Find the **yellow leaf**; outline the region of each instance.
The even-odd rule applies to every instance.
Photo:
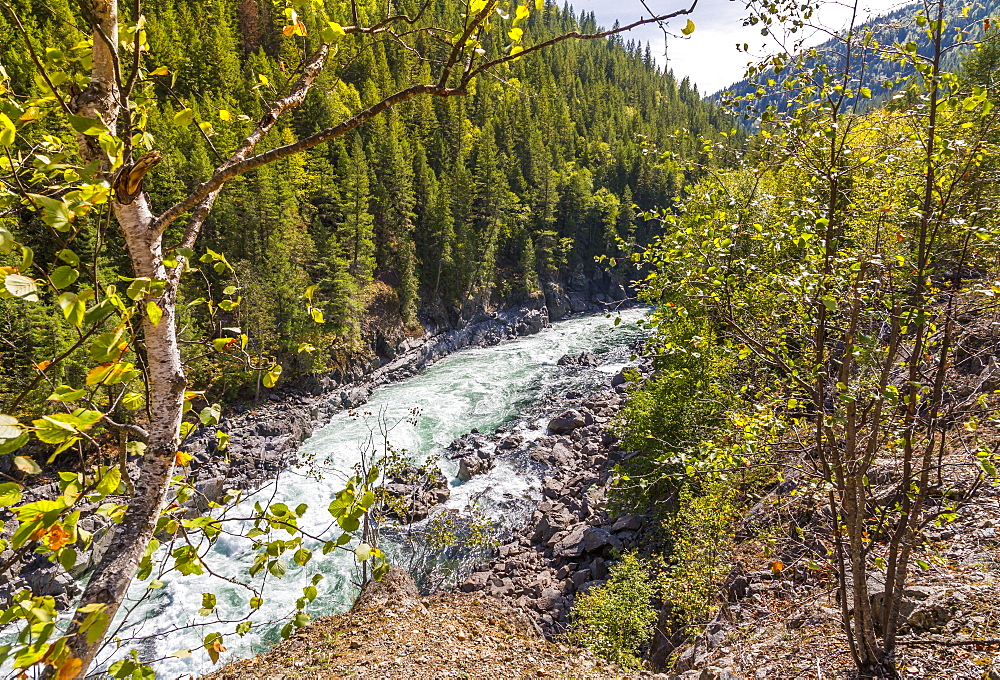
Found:
[[[190,657],[192,654],[191,650],[187,649],[182,649],[184,650],[179,650],[170,655],[177,658],[183,658]]]
[[[67,544],[71,537],[60,525],[55,525],[46,532],[43,541],[52,551],[58,550]]]
[[[186,452],[182,451],[177,451],[175,455],[175,464],[181,466],[186,466],[193,459],[192,455]]]
[[[782,572],[784,568],[783,562],[779,560],[775,560],[771,562],[771,569],[773,574],[777,574]]]
[[[692,20],[688,19],[686,25],[682,30],[682,34],[686,36],[692,34],[695,30],[695,25]]]
[[[51,365],[51,361],[43,361],[38,363],[38,369],[42,371],[44,371]]]
[[[157,76],[164,76],[169,74],[168,68],[161,66],[150,73],[150,75]]]
[[[153,301],[148,301],[146,305],[146,314],[153,326],[158,326],[163,314],[162,309]]]
[[[511,25],[515,27],[530,16],[530,11],[527,5],[519,5],[516,10],[514,19]]]
[[[224,121],[230,121],[232,118],[232,114],[227,110],[223,109],[219,111],[219,118]]]
[[[99,384],[109,377],[114,369],[115,365],[113,362],[96,366],[89,372],[86,378],[86,385],[92,385]]]
[[[72,657],[59,668],[57,676],[57,680],[72,680],[77,677],[82,667],[83,663],[80,658]]]

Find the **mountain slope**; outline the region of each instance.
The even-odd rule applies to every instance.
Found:
[[[857,103],[863,111],[886,102],[915,73],[911,64],[902,64],[899,58],[900,46],[912,45],[921,56],[929,56],[932,52],[932,45],[926,29],[918,25],[916,16],[924,7],[919,3],[913,3],[858,26],[852,36],[852,71],[855,75],[856,88],[867,87],[872,96]],[[985,27],[991,18],[1000,15],[1000,2],[989,0],[971,5],[955,0],[946,2],[947,44],[951,46],[942,59],[942,70],[954,72],[960,70],[962,61],[971,49],[971,42],[982,39]],[[787,67],[780,72],[769,69],[750,78],[746,78],[712,95],[713,100],[720,101],[757,95],[751,106],[741,105],[742,110],[751,115],[772,106],[780,113],[801,91],[802,83],[794,82],[804,68]],[[820,62],[826,63],[831,74],[843,72],[846,34],[828,40],[803,53],[803,67],[807,68]]]

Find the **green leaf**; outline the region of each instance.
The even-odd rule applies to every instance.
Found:
[[[268,569],[271,574],[277,578],[281,578],[285,575],[286,571],[286,567],[281,560],[275,559],[269,564]]]
[[[80,263],[80,258],[74,251],[67,249],[63,249],[56,254],[57,258],[68,264],[72,267],[78,267]]]
[[[102,134],[110,134],[110,131],[103,122],[93,118],[68,115],[69,122],[72,128],[77,132],[84,135],[96,136]]]
[[[77,553],[75,549],[66,547],[62,549],[59,554],[59,561],[60,563],[66,571],[70,571],[75,567],[77,560]]]
[[[147,294],[150,288],[151,280],[146,277],[140,277],[133,280],[132,281],[126,291],[126,295],[132,300],[138,300]]]
[[[362,543],[358,545],[355,551],[356,556],[358,561],[362,562],[366,561],[371,558],[372,554],[372,547],[366,543]]]
[[[153,301],[151,300],[146,303],[146,314],[153,326],[158,326],[163,315],[163,310]]]
[[[203,425],[217,425],[221,416],[221,406],[217,403],[205,408],[200,412],[199,419]]]
[[[11,232],[0,225],[0,254],[9,254],[13,249],[16,244],[16,242]]]
[[[211,593],[203,593],[202,606],[198,613],[202,616],[208,616],[215,610],[217,603],[217,598],[215,594]]]
[[[44,223],[58,231],[64,232],[70,230],[72,217],[66,204],[60,200],[36,194],[28,194],[34,202],[41,210],[41,218]]]
[[[76,281],[79,276],[79,271],[70,266],[64,265],[57,268],[50,274],[50,278],[55,287],[61,289],[67,287]]]
[[[8,440],[18,438],[22,433],[22,429],[17,419],[12,416],[4,414],[0,414],[0,440]]]
[[[111,333],[104,333],[97,336],[89,349],[89,353],[91,358],[98,363],[103,364],[116,361],[120,358],[127,347],[127,343],[123,341],[123,329],[119,329],[115,332]]]
[[[67,402],[74,401],[86,395],[85,389],[74,389],[67,385],[59,385],[47,399],[47,401],[52,401]]]
[[[194,111],[190,108],[185,108],[175,113],[173,119],[174,125],[185,126],[190,125],[194,119]]]
[[[0,484],[0,507],[7,507],[20,502],[22,495],[21,488],[18,484],[11,482]]]
[[[342,36],[347,34],[339,23],[333,21],[329,21],[326,26],[323,27],[321,31],[321,36],[324,42],[330,43]]]
[[[28,432],[23,432],[21,435],[13,439],[4,440],[0,440],[0,455],[5,455],[14,452],[26,444],[27,444],[30,438]]]
[[[103,496],[105,496],[116,493],[121,486],[121,471],[119,467],[109,467],[95,487],[97,492]]]
[[[692,34],[695,30],[695,25],[692,20],[688,19],[685,26],[682,30],[682,34],[686,36]]]
[[[0,112],[0,145],[9,147],[14,144],[16,136],[16,128],[14,124],[8,116]]]

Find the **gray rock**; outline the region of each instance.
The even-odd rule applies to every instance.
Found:
[[[474,572],[461,584],[460,589],[463,592],[472,592],[484,589],[491,578],[491,574],[488,572]]]
[[[642,527],[643,518],[636,516],[628,515],[620,518],[613,524],[611,531],[615,533],[625,531],[635,531]]]
[[[609,575],[609,570],[606,561],[600,557],[596,557],[591,564],[590,571],[591,574],[594,579],[603,581],[607,579]]]
[[[623,545],[620,540],[605,529],[597,527],[589,527],[584,533],[584,548],[586,552],[595,552],[602,549],[606,546],[610,546],[618,550],[622,549]]]
[[[552,281],[548,281],[543,284],[543,290],[548,313],[549,320],[559,320],[568,316],[571,312],[570,303],[568,298],[559,284]]]
[[[459,464],[459,469],[457,475],[460,480],[464,482],[468,481],[473,477],[486,471],[492,467],[492,461],[488,461],[476,455],[471,456],[466,456],[460,459]]]
[[[559,434],[564,434],[586,425],[586,421],[583,415],[576,410],[570,409],[549,421],[548,428],[552,433]]]
[[[574,294],[569,295],[569,305],[572,312],[584,312],[589,310],[593,307],[585,295]]]
[[[574,528],[553,546],[553,554],[557,556],[569,558],[581,556],[584,551],[584,537],[586,529],[586,525],[581,525]]]

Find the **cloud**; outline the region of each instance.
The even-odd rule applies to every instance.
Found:
[[[743,0],[700,0],[691,18],[698,28],[690,38],[681,38],[680,31],[688,17],[678,17],[667,26],[672,35],[666,39],[666,51],[663,31],[656,25],[644,26],[625,35],[625,40],[634,39],[650,43],[658,63],[663,64],[665,51],[669,59],[669,66],[678,78],[689,76],[702,93],[712,93],[741,79],[747,64],[775,51],[777,46],[772,39],[761,36],[759,28],[742,26],[747,12]],[[576,0],[573,4],[575,12],[594,12],[600,26],[611,27],[616,20],[624,24],[649,15],[640,0]],[[839,28],[850,19],[850,7],[840,2],[828,1],[820,5],[819,16],[824,25]],[[904,4],[897,0],[864,0],[859,7],[859,15],[863,20],[892,10]],[[671,0],[647,0],[648,7],[659,15],[669,13],[687,5]],[[816,44],[827,36],[817,32],[809,42]],[[746,43],[749,48],[749,54],[738,51],[736,45]]]

